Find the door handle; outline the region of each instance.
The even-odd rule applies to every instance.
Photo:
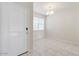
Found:
[[[26,26],[26,31],[28,31],[28,28]]]

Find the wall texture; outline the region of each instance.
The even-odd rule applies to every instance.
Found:
[[[66,9],[63,9],[59,11],[56,11],[54,14],[47,17],[46,24],[48,26],[46,28],[47,30],[46,31],[47,32],[47,36],[49,36],[49,37],[58,37],[59,38],[64,38],[63,40],[68,42],[70,41],[74,43],[77,43],[79,41],[79,38],[78,38],[78,32],[79,32],[78,27],[79,27],[78,23],[79,24],[79,11],[76,8],[71,8],[71,9],[70,8],[67,9],[67,8]],[[64,39],[65,39],[65,40]]]

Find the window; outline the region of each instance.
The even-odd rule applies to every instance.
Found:
[[[34,17],[33,22],[33,30],[44,30],[44,18],[42,18]]]

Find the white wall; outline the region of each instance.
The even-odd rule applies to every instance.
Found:
[[[32,10],[33,8],[32,7],[32,3],[25,3],[25,4],[24,6],[22,2],[22,4],[20,3],[21,4],[17,3],[0,3],[1,11],[0,10],[1,14],[0,13],[1,17],[0,15],[1,21],[1,38],[0,43],[1,41],[1,46],[0,51],[1,55],[18,55],[28,50],[29,49],[31,49],[27,47],[32,45],[29,45],[30,44],[30,40],[32,40],[32,38],[28,38],[33,36],[32,35],[32,31],[31,33],[32,29],[32,24],[31,26],[32,20],[32,14],[33,16],[32,12],[33,14]],[[27,35],[26,29],[27,26],[29,29],[28,33],[30,34],[28,34]],[[28,35],[30,36],[28,37],[27,38]],[[29,44],[28,43],[29,41]]]
[[[47,30],[47,35],[48,37],[53,37],[54,38],[55,37],[60,39],[64,38],[62,39],[66,39],[63,41],[68,41],[66,42],[70,41],[75,42],[75,43],[79,41],[77,37],[77,33],[79,30],[77,32],[77,25],[79,25],[78,21],[79,19],[78,14],[77,16],[78,10],[74,8],[72,9],[68,8],[70,9],[67,8],[65,9],[63,9],[59,11],[57,11],[52,15],[48,16],[46,22],[47,27],[45,28],[47,28],[46,32]],[[51,38],[51,39],[52,39],[53,38]]]

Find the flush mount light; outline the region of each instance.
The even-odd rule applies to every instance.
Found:
[[[49,11],[45,14],[47,15],[51,15],[54,14],[54,11]]]

